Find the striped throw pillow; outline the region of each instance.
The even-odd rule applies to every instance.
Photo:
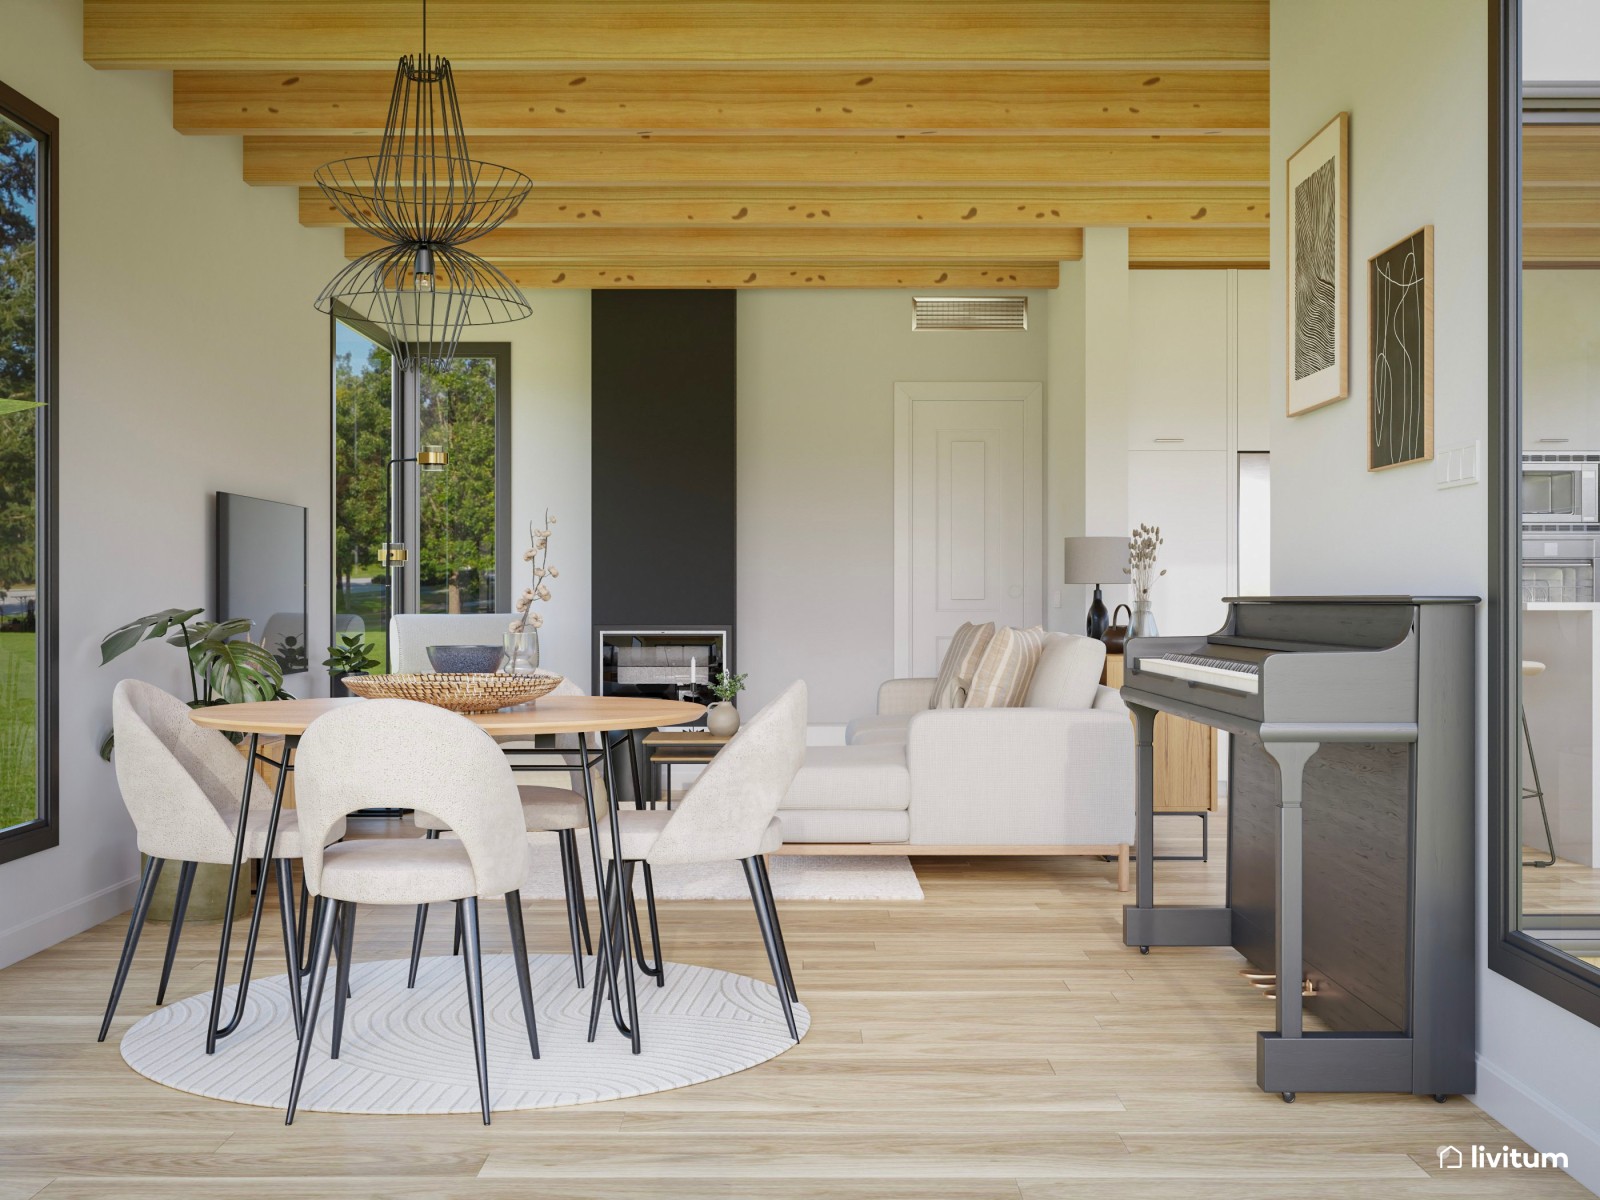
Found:
[[[1040,625],[1027,629],[1003,628],[996,631],[978,665],[966,698],[965,707],[982,708],[1023,706],[1045,642],[1045,631]]]
[[[963,706],[975,672],[995,632],[994,623],[975,625],[969,622],[962,625],[953,636],[944,658],[930,702],[930,708],[959,708]]]

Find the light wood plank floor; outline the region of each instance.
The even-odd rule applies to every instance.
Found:
[[[113,921],[0,974],[0,1200],[92,1198],[526,1198],[586,1200],[734,1197],[755,1200],[1064,1200],[1068,1197],[1244,1200],[1302,1194],[1326,1198],[1588,1196],[1561,1172],[1438,1171],[1437,1146],[1522,1144],[1463,1099],[1304,1095],[1292,1106],[1254,1087],[1254,1030],[1270,1025],[1270,1004],[1240,978],[1240,958],[1225,949],[1155,950],[1147,958],[1121,946],[1113,865],[1083,860],[919,860],[925,903],[789,903],[782,914],[800,989],[814,1016],[804,1044],[760,1068],[704,1085],[636,1099],[552,1111],[497,1114],[491,1129],[472,1117],[367,1117],[306,1113],[288,1130],[279,1112],[203,1100],[149,1083],[122,1065],[113,1039],[151,1008],[164,928],[153,925],[108,1044],[93,1041],[123,926]],[[668,957],[767,976],[751,910],[743,903],[663,904]],[[1159,863],[1158,895],[1175,903],[1221,897],[1221,838],[1211,864]],[[410,911],[368,910],[358,926],[359,957],[401,957],[409,943]],[[217,926],[191,925],[173,986],[180,997],[208,987]],[[566,932],[556,903],[529,905],[534,948],[561,951]],[[275,929],[264,951],[269,965],[278,960]]]

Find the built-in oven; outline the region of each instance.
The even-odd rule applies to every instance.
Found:
[[[1522,522],[1525,529],[1558,528],[1564,531],[1586,526],[1600,530],[1600,454],[1572,453],[1527,453],[1523,455],[1521,486]]]
[[[1541,537],[1524,535],[1523,544],[1521,588],[1523,601],[1531,603],[1557,602],[1574,603],[1591,603],[1595,601],[1596,539],[1592,537]]]

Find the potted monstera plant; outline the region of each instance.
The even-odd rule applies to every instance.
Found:
[[[195,620],[203,610],[171,608],[135,619],[106,635],[100,643],[103,666],[143,642],[165,636],[166,643],[185,651],[192,696],[188,707],[199,708],[241,702],[290,698],[282,690],[283,668],[268,650],[244,638],[253,625],[249,618],[215,622]],[[100,747],[100,756],[109,761],[114,747],[113,735],[108,733]]]

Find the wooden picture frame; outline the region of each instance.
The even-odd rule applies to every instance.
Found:
[[[1287,416],[1298,416],[1349,396],[1348,334],[1349,318],[1348,274],[1349,248],[1349,113],[1342,111],[1299,148],[1286,162],[1286,399]]]
[[[1369,472],[1433,459],[1434,373],[1433,304],[1434,226],[1426,225],[1368,259],[1369,354],[1367,439]]]

